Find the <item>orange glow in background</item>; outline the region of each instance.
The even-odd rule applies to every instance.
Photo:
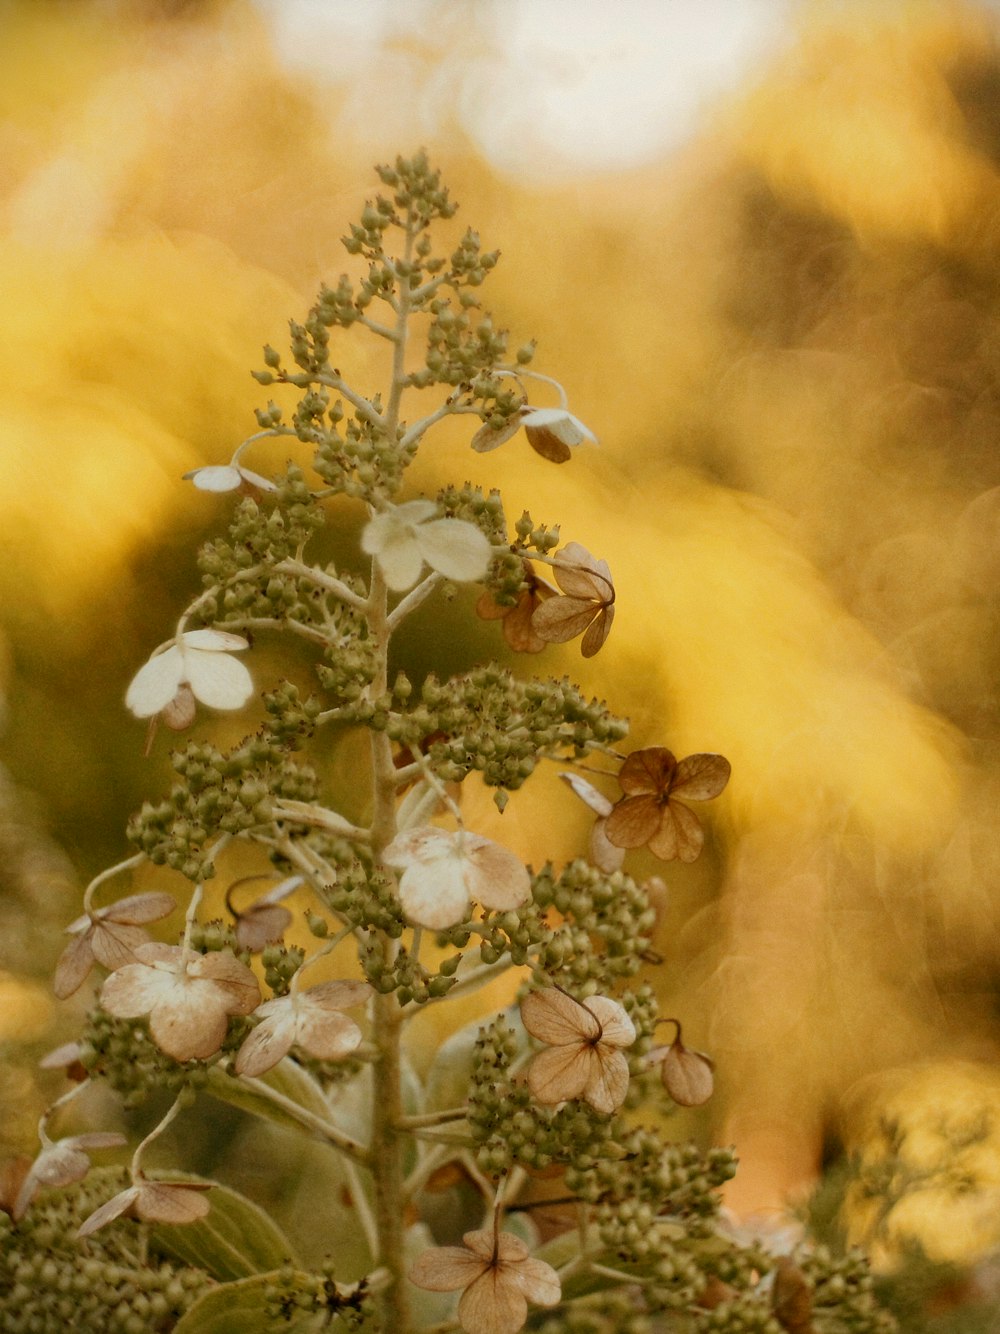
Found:
[[[993,1099],[998,978],[997,694],[1000,384],[1000,61],[992,12],[962,3],[803,4],[678,142],[666,136],[634,163],[515,172],[515,144],[486,157],[481,83],[504,37],[493,6],[426,2],[422,30],[382,31],[334,78],[284,63],[272,26],[247,2],[196,5],[12,5],[4,13],[5,78],[0,89],[0,459],[7,710],[4,761],[20,785],[37,794],[82,877],[124,854],[124,815],[167,783],[166,741],[144,762],[142,729],[120,707],[125,685],[196,586],[194,548],[228,506],[178,483],[185,468],[226,459],[267,397],[247,373],[345,263],[338,239],[372,187],[371,163],[426,143],[471,224],[503,255],[484,300],[515,339],[539,338],[538,369],[558,376],[602,445],[555,469],[515,440],[487,457],[471,453],[465,428],[446,430],[413,469],[416,489],[465,479],[502,488],[509,517],[525,508],[611,563],[619,592],[615,630],[598,659],[582,664],[573,645],[520,667],[572,676],[633,719],[632,744],[724,752],[734,767],[705,860],[685,869],[635,858],[636,874],[663,873],[672,894],[662,932],[664,1000],[718,1062],[720,1093],[704,1117],[680,1129],[737,1143],[744,1162],[731,1202],[747,1212],[777,1208],[817,1179],[824,1134],[862,1146],[878,1107],[900,1104],[929,1123],[956,1099]],[[7,873],[12,931],[0,986],[22,1031],[0,1030],[13,1059],[0,1084],[14,1148],[31,1137],[23,1062],[66,1037],[66,1016],[36,992],[76,906],[53,848],[42,868],[25,845]],[[478,826],[537,863],[579,852],[588,819],[553,771],[535,784],[541,804],[496,817],[484,801]],[[454,664],[500,651],[497,629],[447,615]],[[896,1228],[936,1246],[955,1218],[928,1199]],[[380,364],[350,339],[340,366],[369,391]],[[992,1208],[1000,1143],[992,1136],[976,1169]],[[958,1256],[978,1254],[1000,1238],[977,1221]],[[263,472],[283,462],[263,450],[246,461]],[[560,77],[541,60],[522,81]],[[241,736],[247,723],[219,722],[220,736]],[[264,645],[258,680],[280,660]]]

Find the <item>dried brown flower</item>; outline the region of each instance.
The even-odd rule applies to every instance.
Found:
[[[11,1215],[15,1222],[22,1218],[41,1186],[64,1186],[83,1180],[91,1166],[87,1151],[124,1145],[127,1141],[124,1135],[113,1132],[91,1132],[52,1141],[44,1141],[41,1149],[22,1182],[13,1205]]]
[[[667,1047],[655,1048],[648,1056],[650,1064],[660,1063],[662,1081],[669,1096],[680,1106],[689,1107],[701,1106],[710,1099],[714,1091],[714,1062],[705,1053],[687,1048],[682,1041],[680,1023],[676,1020],[665,1020],[675,1024],[677,1031],[674,1041]]]
[[[264,1018],[245,1040],[236,1056],[235,1069],[238,1074],[256,1077],[272,1068],[296,1045],[320,1060],[342,1060],[357,1048],[362,1038],[360,1027],[340,1011],[363,1003],[373,994],[370,985],[362,980],[334,980],[264,1002],[256,1012]]]
[[[526,1323],[529,1302],[545,1307],[555,1306],[561,1298],[561,1285],[556,1271],[547,1263],[532,1257],[525,1243],[513,1234],[480,1229],[464,1234],[462,1247],[433,1248],[420,1255],[410,1272],[410,1280],[418,1286],[433,1291],[450,1291],[464,1289],[458,1308],[459,1323],[466,1334],[516,1334]]]
[[[632,752],[625,761],[619,775],[619,782],[626,795],[617,803],[607,819],[606,836],[615,846],[627,849],[644,846],[665,862],[676,858],[688,863],[696,860],[704,845],[704,832],[695,814],[679,799],[708,800],[718,796],[726,786],[731,770],[728,760],[717,754],[694,754],[679,762],[665,747],[652,747]]]
[[[57,964],[53,989],[58,999],[66,999],[80,987],[90,972],[95,960],[108,969],[113,970],[136,961],[135,948],[149,941],[149,934],[142,928],[142,924],[162,919],[174,910],[176,903],[171,895],[161,892],[149,892],[126,897],[112,904],[83,915],[65,929],[75,938],[66,946]]]
[[[532,628],[535,634],[546,643],[564,643],[582,634],[581,650],[584,657],[590,657],[597,653],[608,637],[614,617],[615,590],[607,562],[594,558],[581,544],[571,542],[559,553],[554,565],[555,579],[564,593],[548,599],[536,608],[532,616]]]
[[[629,1080],[628,1062],[622,1051],[636,1040],[634,1024],[620,1003],[602,996],[594,996],[580,1002],[554,986],[528,993],[521,1003],[521,1014],[526,1030],[549,1047],[534,1057],[526,1073],[531,1094],[544,1104],[551,1105],[580,1097],[600,1112],[609,1114],[621,1107],[627,1093]]]

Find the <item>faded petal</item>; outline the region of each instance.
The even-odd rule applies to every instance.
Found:
[[[249,648],[249,643],[244,637],[228,632],[220,631],[209,628],[204,628],[185,632],[182,637],[184,647],[208,652],[239,652]]]
[[[529,1034],[546,1043],[557,1046],[591,1041],[599,1037],[600,1029],[599,1022],[589,1008],[555,987],[529,992],[522,1001],[520,1008],[522,1020]]]
[[[108,919],[96,921],[90,934],[90,945],[94,958],[106,968],[112,971],[128,964],[136,961],[135,950],[141,945],[148,942],[149,937],[142,927],[127,925]]]
[[[210,980],[223,994],[223,1002],[230,1014],[248,1014],[256,1008],[260,1001],[260,989],[254,972],[239,960],[228,949],[197,956],[188,964],[187,970],[189,977]]]
[[[90,973],[94,960],[94,956],[90,946],[90,934],[75,937],[67,944],[57,963],[53,986],[56,997],[61,1000],[67,999],[80,987]]]
[[[597,443],[596,436],[573,414],[562,408],[530,409],[523,413],[522,423],[527,431],[547,431],[563,444],[574,447],[585,442]]]
[[[563,592],[568,596],[606,601],[612,598],[614,591],[610,570],[606,562],[595,558],[581,543],[570,542],[558,552],[554,569],[555,578]]]
[[[128,1019],[140,1017],[147,1014],[162,1000],[170,996],[176,980],[175,973],[140,962],[127,965],[110,974],[104,981],[100,995],[100,1002],[103,1008],[115,1017]]]
[[[168,994],[151,1009],[149,1017],[150,1034],[158,1047],[167,1055],[178,1061],[208,1058],[220,1049],[228,1028],[228,1014],[216,988],[210,983],[193,979],[178,978]]]
[[[453,1291],[468,1286],[484,1273],[485,1260],[464,1247],[447,1246],[433,1248],[423,1252],[411,1268],[409,1274],[410,1280],[417,1286],[432,1291]]]
[[[200,650],[192,650],[184,654],[185,678],[197,699],[210,707],[222,710],[240,709],[250,698],[254,690],[253,681],[249,671],[243,663],[225,654]]]
[[[169,728],[174,731],[184,731],[192,725],[195,719],[197,711],[195,696],[189,685],[181,683],[175,696],[161,711],[161,720]]]
[[[518,1284],[529,1301],[536,1305],[547,1307],[557,1305],[561,1298],[561,1285],[558,1273],[548,1262],[529,1256],[510,1268],[509,1274]]]
[[[235,927],[236,940],[240,948],[259,953],[268,944],[279,940],[292,920],[292,914],[280,904],[261,904],[252,906],[238,915]]]
[[[128,709],[139,718],[150,717],[158,713],[173,699],[185,676],[185,664],[180,648],[175,643],[161,653],[154,656],[141,667],[130,684],[126,693],[125,702]]]
[[[305,1006],[299,1016],[296,1032],[296,1042],[307,1052],[318,1059],[331,1061],[342,1060],[359,1047],[362,1037],[361,1030],[355,1022],[340,1012]]]
[[[290,1051],[295,1039],[295,1017],[289,1004],[281,1010],[262,1020],[242,1044],[237,1054],[234,1067],[237,1074],[252,1077],[258,1077],[278,1064]]]
[[[527,1301],[520,1287],[504,1270],[491,1267],[467,1287],[459,1303],[458,1317],[466,1334],[515,1334],[524,1327],[527,1317]]]
[[[662,1054],[661,1075],[664,1086],[670,1097],[681,1106],[694,1107],[702,1105],[710,1099],[714,1090],[713,1062],[706,1054],[685,1048],[678,1039]],[[653,1052],[650,1059],[654,1059],[659,1053]]]
[[[92,1234],[110,1222],[128,1212],[139,1197],[140,1187],[133,1185],[112,1197],[85,1219],[75,1235],[80,1239]]]
[[[585,1049],[590,1058],[588,1077],[583,1093],[584,1098],[595,1110],[610,1115],[623,1104],[628,1091],[629,1071],[627,1059],[620,1050],[609,1050],[601,1044]]]
[[[142,1220],[171,1224],[181,1224],[193,1222],[206,1216],[210,1209],[210,1201],[206,1192],[210,1187],[206,1184],[148,1181],[141,1184],[133,1206],[135,1214]]]
[[[441,859],[431,865],[415,865],[405,871],[399,882],[399,896],[405,915],[412,923],[436,930],[441,930],[457,924],[468,916],[470,897],[465,878],[465,869],[459,858]]]
[[[417,531],[420,552],[427,564],[447,578],[459,582],[469,582],[484,578],[491,556],[491,546],[484,533],[472,523],[454,518],[441,518],[420,525]]]
[[[365,1003],[373,996],[372,988],[368,982],[356,979],[344,979],[325,982],[309,988],[301,994],[303,1000],[307,1000],[310,1007],[327,1011],[348,1009]]]
[[[621,869],[624,863],[626,850],[611,843],[606,833],[607,819],[600,819],[595,822],[590,834],[590,859],[597,868],[607,874],[612,874]]]
[[[650,747],[633,751],[626,759],[619,773],[619,782],[624,792],[629,795],[652,794],[662,795],[668,793],[672,787],[677,769],[677,762],[672,752],[663,747]]]
[[[176,900],[168,893],[151,891],[125,897],[97,911],[94,916],[102,921],[110,921],[130,925],[144,924],[167,917],[176,907]]]
[[[464,835],[465,841],[471,845],[468,852],[469,868],[467,883],[473,898],[483,906],[493,910],[506,911],[518,908],[531,896],[531,882],[527,869],[518,857],[498,843],[475,835]]]
[[[522,419],[516,415],[511,418],[499,429],[494,429],[486,422],[477,430],[472,439],[471,446],[476,452],[488,452],[498,447],[514,436],[521,427]]]
[[[596,995],[588,998],[585,1003],[586,1007],[597,1019],[601,1028],[601,1043],[614,1047],[627,1047],[636,1041],[636,1033],[633,1022],[624,1007],[618,1002],[608,997]]]
[[[503,619],[503,634],[506,642],[515,652],[536,653],[543,651],[546,643],[536,632],[533,625],[533,614],[542,601],[554,596],[554,592],[550,590],[543,594],[531,591],[522,593],[515,607],[507,610],[508,614]]]
[[[591,1068],[591,1056],[594,1049],[577,1038],[575,1043],[549,1047],[534,1056],[528,1068],[527,1081],[532,1095],[541,1103],[551,1105],[577,1098],[584,1094],[593,1076]]]
[[[587,806],[599,816],[606,817],[613,808],[613,802],[588,781],[575,773],[563,771],[558,775]]]
[[[594,656],[606,642],[611,630],[616,608],[612,605],[603,606],[584,634],[581,643],[581,652],[584,659]]]
[[[532,627],[535,633],[547,643],[562,643],[570,641],[585,631],[599,614],[600,610],[593,600],[582,600],[574,597],[558,596],[544,602],[536,608],[532,616]]]

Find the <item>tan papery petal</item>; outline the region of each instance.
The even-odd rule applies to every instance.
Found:
[[[299,1014],[296,1032],[296,1043],[316,1059],[333,1061],[343,1059],[360,1045],[362,1038],[361,1030],[355,1022],[340,1012],[331,1010],[311,1012],[307,1010]]]
[[[125,897],[95,913],[96,919],[131,925],[146,924],[166,917],[177,907],[176,902],[172,895],[164,892],[145,892]]]
[[[242,1044],[235,1059],[234,1068],[237,1074],[255,1078],[276,1066],[290,1051],[295,1041],[296,1029],[295,1018],[288,1004],[286,1012],[266,1018],[252,1031]]]
[[[280,940],[285,930],[293,919],[290,910],[278,904],[263,904],[259,906],[253,906],[240,913],[236,921],[235,928],[236,941],[239,947],[254,952],[260,952],[269,944]]]
[[[561,643],[568,642],[584,632],[600,611],[594,601],[583,601],[577,598],[556,596],[541,604],[534,612],[532,618],[532,627],[535,633],[547,643]]]
[[[104,981],[100,994],[100,1003],[109,1013],[118,1018],[136,1018],[147,1014],[166,996],[170,995],[176,982],[176,975],[168,971],[155,968],[143,963],[128,965],[114,972]]]
[[[694,1107],[702,1105],[710,1099],[714,1090],[713,1062],[706,1055],[686,1048],[676,1039],[663,1056],[661,1075],[664,1086],[670,1097],[681,1106]]]
[[[210,1201],[206,1193],[209,1188],[207,1184],[181,1184],[158,1182],[145,1182],[139,1188],[139,1193],[134,1206],[135,1214],[147,1221],[174,1224],[190,1223],[206,1216],[210,1209]]]
[[[545,1261],[530,1256],[511,1269],[510,1277],[515,1280],[529,1301],[539,1306],[550,1307],[558,1304],[561,1299],[561,1285],[559,1277],[555,1269]]]
[[[551,1045],[577,1044],[597,1038],[600,1032],[599,1022],[587,1008],[570,996],[553,986],[527,993],[521,1002],[520,1011],[525,1027],[531,1035]]]
[[[627,1059],[621,1051],[607,1049],[599,1045],[585,1050],[590,1058],[588,1076],[583,1095],[585,1099],[595,1110],[607,1114],[613,1113],[622,1105],[627,1095],[629,1080],[629,1071]]]
[[[300,994],[303,1000],[307,1000],[309,1005],[328,1010],[343,1010],[365,1003],[372,997],[373,991],[370,983],[359,979],[342,979],[325,982],[308,988]]]
[[[150,939],[142,926],[128,925],[108,920],[98,921],[94,924],[91,936],[91,949],[96,960],[111,971],[137,961],[136,949]]]
[[[544,1105],[551,1105],[581,1097],[593,1075],[591,1065],[594,1048],[578,1041],[574,1046],[565,1045],[549,1047],[535,1055],[528,1069],[527,1078],[529,1088],[533,1096]]]
[[[527,1301],[520,1288],[504,1271],[490,1268],[467,1288],[460,1301],[458,1311],[459,1319],[466,1334],[515,1334],[524,1327],[527,1317]]]
[[[531,881],[526,867],[511,851],[490,840],[484,839],[468,853],[470,866],[466,879],[473,898],[483,906],[492,910],[507,911],[521,907],[531,895]]]
[[[87,1217],[77,1231],[77,1238],[82,1238],[92,1234],[110,1222],[129,1211],[139,1196],[140,1188],[136,1186],[131,1186],[113,1197]]]
[[[212,952],[195,958],[188,966],[188,976],[210,981],[224,993],[228,1014],[250,1014],[261,1001],[260,989],[256,977],[250,968],[237,959],[228,949],[220,952]]]
[[[636,1040],[636,1033],[633,1022],[625,1009],[619,1002],[607,997],[598,995],[587,998],[585,1004],[601,1025],[601,1043],[614,1047],[628,1047]]]
[[[151,1037],[160,1049],[177,1061],[208,1058],[220,1049],[228,1028],[227,1012],[212,984],[194,980],[178,983],[167,997],[157,1003],[150,1013],[149,1022]]]
[[[410,1280],[417,1286],[432,1291],[453,1291],[468,1286],[484,1273],[484,1260],[463,1247],[448,1246],[429,1249],[420,1255],[409,1271]]]
[[[488,423],[484,423],[475,433],[471,441],[471,447],[477,452],[488,452],[498,447],[513,437],[521,427],[521,420],[519,414],[511,418],[501,427],[497,429],[490,427]]]
[[[90,943],[90,932],[71,940],[62,953],[56,967],[53,986],[56,997],[61,1000],[67,999],[81,986],[90,972],[94,962],[94,958]]]

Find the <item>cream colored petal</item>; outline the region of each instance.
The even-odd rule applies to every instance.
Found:
[[[626,1047],[632,1045],[636,1039],[635,1027],[625,1008],[618,1002],[610,998],[598,995],[590,997],[585,1002],[587,1008],[597,1019],[601,1027],[601,1043],[614,1047]]]
[[[553,986],[528,993],[521,1002],[520,1011],[526,1029],[533,1036],[551,1045],[578,1044],[598,1037],[600,1029],[597,1019],[586,1008],[573,998]]]
[[[228,1028],[227,1012],[213,983],[179,978],[171,990],[151,1009],[149,1019],[150,1033],[157,1046],[169,1056],[178,1061],[208,1058],[220,1049]]]
[[[586,1049],[590,1058],[588,1076],[583,1093],[585,1100],[597,1111],[607,1114],[614,1113],[624,1102],[628,1091],[629,1072],[627,1059],[620,1050],[609,1050],[600,1044],[598,1047]]]
[[[591,860],[596,867],[607,874],[611,874],[621,869],[624,863],[626,850],[611,843],[606,834],[606,819],[598,819],[591,830],[589,850]]]
[[[516,1282],[531,1303],[545,1307],[551,1307],[557,1305],[561,1299],[561,1286],[559,1277],[555,1269],[546,1262],[529,1256],[510,1268],[509,1277]]]
[[[476,581],[484,577],[491,558],[491,545],[483,532],[472,523],[454,518],[441,518],[421,525],[416,531],[421,553],[427,564],[447,578],[459,582]]]
[[[425,498],[418,498],[395,506],[393,511],[398,521],[411,525],[422,524],[431,519],[438,513],[438,506],[436,502]]]
[[[449,1247],[430,1248],[419,1256],[409,1272],[410,1281],[419,1287],[432,1291],[452,1291],[466,1287],[483,1274],[484,1261],[464,1247]]]
[[[317,1059],[334,1061],[344,1059],[360,1045],[362,1038],[361,1030],[354,1021],[339,1011],[331,1010],[313,1010],[300,1008],[296,1029],[296,1044]]]
[[[150,717],[158,713],[172,700],[185,677],[185,664],[181,651],[175,644],[162,653],[156,655],[143,665],[131,681],[125,696],[126,707],[136,716],[142,718]]]
[[[211,1208],[206,1186],[187,1185],[159,1182],[145,1182],[140,1186],[134,1208],[137,1216],[143,1220],[170,1224],[181,1224],[193,1222],[206,1216]]]
[[[240,466],[239,471],[242,481],[247,483],[262,491],[272,492],[278,490],[277,486],[274,482],[251,470]]]
[[[519,1286],[504,1272],[491,1267],[468,1287],[459,1302],[458,1315],[465,1334],[515,1334],[522,1329],[527,1318],[527,1305],[525,1297]]]
[[[183,964],[184,952],[181,946],[168,944],[156,941],[151,941],[138,947],[136,951],[137,957],[141,963],[161,971],[179,972]]]
[[[237,1054],[234,1067],[237,1074],[252,1077],[258,1077],[278,1064],[290,1050],[295,1040],[296,1018],[289,1001],[280,1013],[265,1018],[252,1032],[242,1044]]]
[[[242,636],[227,632],[207,628],[184,632],[182,639],[185,649],[214,652],[239,652],[249,648],[249,642]]]
[[[510,419],[499,429],[493,429],[488,424],[484,424],[476,432],[471,441],[471,448],[477,452],[488,452],[498,447],[514,436],[521,427],[521,418],[516,415]]]
[[[240,661],[226,654],[201,650],[190,650],[184,654],[184,677],[197,699],[207,706],[221,710],[230,710],[242,707],[254,693],[253,679],[247,667]]]
[[[405,915],[411,923],[437,930],[445,929],[467,919],[470,897],[464,875],[464,864],[459,858],[440,858],[429,864],[416,864],[404,871],[399,883],[399,898]]]
[[[127,1142],[127,1138],[119,1132],[88,1132],[69,1138],[61,1142],[89,1152],[100,1149],[124,1146]]]
[[[413,587],[420,578],[424,565],[424,558],[416,536],[407,529],[396,532],[383,543],[376,556],[389,590],[403,593]]]
[[[93,965],[94,958],[91,946],[90,931],[84,935],[75,937],[66,946],[57,963],[53,985],[55,996],[61,1000],[66,999],[78,990],[89,974]]]
[[[591,1064],[592,1047],[578,1042],[576,1044],[550,1047],[538,1053],[532,1060],[527,1073],[527,1082],[532,1095],[540,1102],[546,1105],[553,1105],[582,1096],[592,1077]]]
[[[563,771],[558,775],[587,806],[599,816],[606,817],[613,808],[613,804],[609,798],[602,793],[588,781],[575,773]]]
[[[110,974],[103,984],[100,995],[100,1002],[103,1008],[117,1018],[135,1018],[149,1014],[153,1007],[172,994],[176,981],[176,975],[166,970],[158,969],[143,963],[136,963],[127,965]]]
[[[92,1234],[110,1222],[128,1212],[139,1197],[139,1187],[131,1186],[114,1196],[85,1219],[76,1233],[77,1238],[82,1238]]]
[[[382,860],[387,864],[396,868],[402,869],[417,861],[428,861],[441,857],[448,857],[453,852],[455,835],[428,824],[414,829],[404,831],[397,835],[382,853]]]
[[[351,1008],[366,1003],[373,995],[372,987],[366,981],[354,979],[327,981],[308,988],[300,994],[300,1003],[323,1011],[340,1010]]]
[[[564,594],[577,598],[605,600],[610,595],[609,572],[604,562],[598,562],[592,554],[579,543],[570,542],[558,552],[554,569],[555,578]],[[597,575],[605,575],[603,579]]]
[[[525,903],[531,896],[531,881],[526,867],[512,852],[492,840],[471,836],[468,857],[468,870],[466,882],[473,898],[484,907],[494,910],[505,911],[516,909]]]
[[[226,492],[238,489],[242,480],[239,468],[231,465],[219,466],[203,466],[183,474],[182,480],[190,480],[196,488],[208,492]]]

